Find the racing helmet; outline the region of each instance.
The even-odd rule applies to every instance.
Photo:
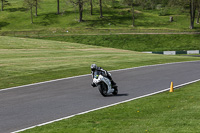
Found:
[[[91,69],[92,71],[97,69],[97,65],[96,64],[92,64],[91,67]]]

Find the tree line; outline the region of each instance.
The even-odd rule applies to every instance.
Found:
[[[89,4],[90,6],[90,14],[93,15],[93,5],[94,1],[97,3],[98,3],[99,7],[100,18],[104,17],[103,16],[103,3],[101,2],[109,1],[114,5],[115,2],[117,1],[124,5],[128,6],[130,9],[132,16],[132,26],[135,26],[135,11],[134,13],[135,6],[140,6],[144,9],[155,9],[158,4],[160,4],[165,7],[175,6],[179,6],[183,8],[184,10],[188,10],[189,8],[190,22],[190,29],[194,29],[195,17],[197,21],[196,21],[199,25],[200,11],[200,0],[65,0],[66,2],[70,3],[74,6],[76,6],[78,7],[79,17],[79,22],[82,22],[83,20],[83,9],[85,4]],[[24,0],[23,3],[24,7],[27,8],[30,12],[31,23],[33,23],[33,9],[35,9],[35,16],[39,15],[38,14],[38,6],[41,0]],[[6,6],[10,5],[9,0],[0,0],[1,2],[1,11],[3,11],[5,6]],[[60,0],[55,0],[55,6],[57,6],[57,14],[60,14]]]

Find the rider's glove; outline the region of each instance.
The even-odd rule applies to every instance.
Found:
[[[96,87],[96,84],[94,83],[92,83],[91,86]]]

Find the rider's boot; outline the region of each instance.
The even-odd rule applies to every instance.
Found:
[[[116,83],[112,80],[111,81],[112,87],[116,87]]]

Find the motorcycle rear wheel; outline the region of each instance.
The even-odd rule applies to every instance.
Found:
[[[114,89],[114,92],[111,94],[116,95],[118,94],[118,90],[117,85]]]

